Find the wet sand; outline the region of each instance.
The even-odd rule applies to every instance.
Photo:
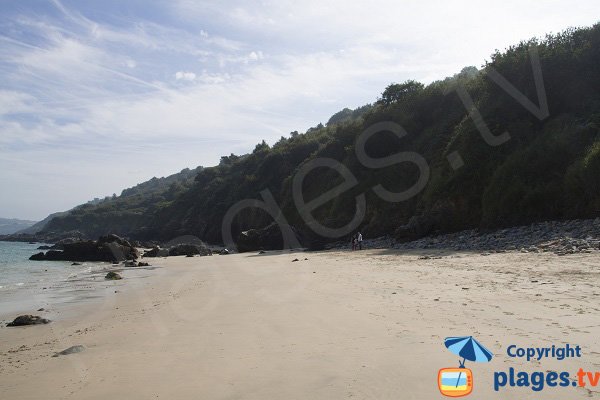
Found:
[[[509,367],[526,371],[569,371],[573,377],[579,368],[600,372],[600,267],[600,252],[565,256],[515,252],[489,255],[449,252],[411,253],[387,250],[367,250],[358,252],[278,252],[190,258],[180,257],[152,260],[157,269],[141,280],[124,270],[124,280],[111,283],[115,290],[103,290],[103,299],[79,304],[49,305],[49,312],[36,313],[54,319],[50,325],[0,329],[0,397],[16,399],[104,399],[109,398],[158,399],[427,399],[442,398],[436,385],[439,368],[458,367],[458,359],[441,344],[446,336],[474,335],[496,355],[488,364],[467,363],[474,373],[474,398],[525,399],[581,399],[600,396],[600,388],[547,388],[537,393],[528,388],[503,388],[498,392],[493,391],[493,371],[507,371]],[[513,344],[526,348],[568,344],[582,346],[582,357],[577,359],[529,361],[506,356],[506,347]],[[51,355],[74,345],[85,345],[85,352],[59,357]]]

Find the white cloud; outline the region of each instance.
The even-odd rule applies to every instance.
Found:
[[[177,80],[194,81],[196,78],[196,74],[192,72],[179,71],[175,73],[175,77]]]
[[[262,51],[252,51],[248,56],[249,60],[255,61],[260,60],[262,60],[264,57]]]

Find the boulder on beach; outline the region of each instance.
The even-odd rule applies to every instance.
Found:
[[[144,258],[165,257],[169,256],[169,250],[167,249],[163,249],[158,246],[154,246],[149,250],[145,251],[142,256]]]
[[[133,260],[137,259],[139,255],[137,249],[131,245],[128,241],[115,235],[101,236],[97,241],[88,240],[62,244],[62,250],[51,250],[45,253],[38,253],[30,257],[30,260],[41,261],[41,260],[54,261],[94,261],[117,262],[125,260]]]
[[[120,280],[123,278],[117,273],[112,271],[108,273],[107,274],[105,277],[106,280]]]
[[[203,256],[208,256],[212,255],[212,251],[207,247],[203,245],[193,244],[179,244],[169,249],[169,256],[183,256],[181,255],[190,256],[198,255]]]
[[[22,315],[17,317],[11,322],[6,325],[9,327],[13,327],[33,325],[46,324],[52,321],[48,320],[39,316],[29,315]]]

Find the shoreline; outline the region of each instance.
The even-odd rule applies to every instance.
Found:
[[[576,372],[579,367],[598,370],[600,355],[595,347],[600,328],[596,315],[600,305],[594,281],[598,276],[599,252],[565,255],[511,252],[483,256],[475,252],[427,251],[435,257],[423,258],[424,251],[372,250],[356,251],[274,251],[261,255],[250,253],[187,258],[177,257],[151,260],[157,268],[142,279],[129,278],[127,269],[116,293],[107,293],[101,301],[65,306],[57,319],[48,325],[19,328],[0,328],[0,386],[7,398],[52,398],[103,399],[113,396],[132,398],[196,398],[219,399],[309,398],[320,399],[345,398],[439,398],[435,379],[440,368],[457,366],[457,359],[440,344],[446,336],[474,335],[493,351],[496,359],[491,364],[470,364],[476,376],[475,395],[481,398],[540,398],[532,389],[507,388],[495,393],[490,382],[493,371],[513,367],[524,370],[549,369]],[[513,343],[524,347],[568,343],[581,345],[584,359],[532,363],[506,357],[505,348]],[[593,387],[543,391],[544,399],[587,398],[599,391]],[[76,345],[86,346],[82,353],[52,358],[52,354]]]

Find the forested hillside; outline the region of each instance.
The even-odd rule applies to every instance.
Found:
[[[600,28],[598,24],[590,28],[574,29],[539,40],[530,40],[494,54],[480,70],[470,66],[454,76],[425,86],[413,81],[390,85],[374,104],[338,113],[324,126],[320,124],[304,133],[295,132],[271,145],[262,142],[249,154],[224,156],[218,166],[184,171],[175,178],[154,179],[95,205],[88,204],[53,219],[45,227],[46,231],[79,230],[92,237],[109,232],[140,239],[166,240],[179,235],[192,234],[210,242],[221,242],[221,222],[229,207],[242,199],[260,199],[259,192],[268,188],[291,225],[308,234],[310,230],[298,213],[292,197],[292,183],[295,173],[307,162],[322,157],[338,160],[357,178],[358,184],[315,210],[313,214],[320,223],[330,227],[346,225],[355,214],[355,197],[364,193],[366,200],[365,217],[360,227],[366,236],[391,234],[410,221],[421,220],[424,228],[414,234],[453,231],[472,227],[491,228],[551,219],[595,217],[600,215]],[[393,121],[405,129],[408,134],[400,139],[390,132],[378,133],[365,144],[369,157],[379,158],[407,151],[419,153],[429,165],[429,180],[415,197],[391,203],[379,197],[372,188],[379,185],[392,192],[399,192],[412,186],[421,174],[414,163],[404,162],[381,168],[366,168],[358,158],[355,150],[357,138],[367,128],[381,121]],[[531,48],[536,49],[542,71],[544,91],[548,106],[548,115],[534,115],[491,77],[495,70],[536,106],[540,106],[531,59]],[[308,174],[303,185],[305,202],[342,183],[342,177],[336,171],[322,167]],[[235,220],[234,234],[240,230],[268,225],[272,220],[263,211],[245,210]],[[476,124],[459,93],[462,86],[472,99],[490,134],[501,139],[507,131],[510,139],[491,145],[484,139],[480,121]]]

